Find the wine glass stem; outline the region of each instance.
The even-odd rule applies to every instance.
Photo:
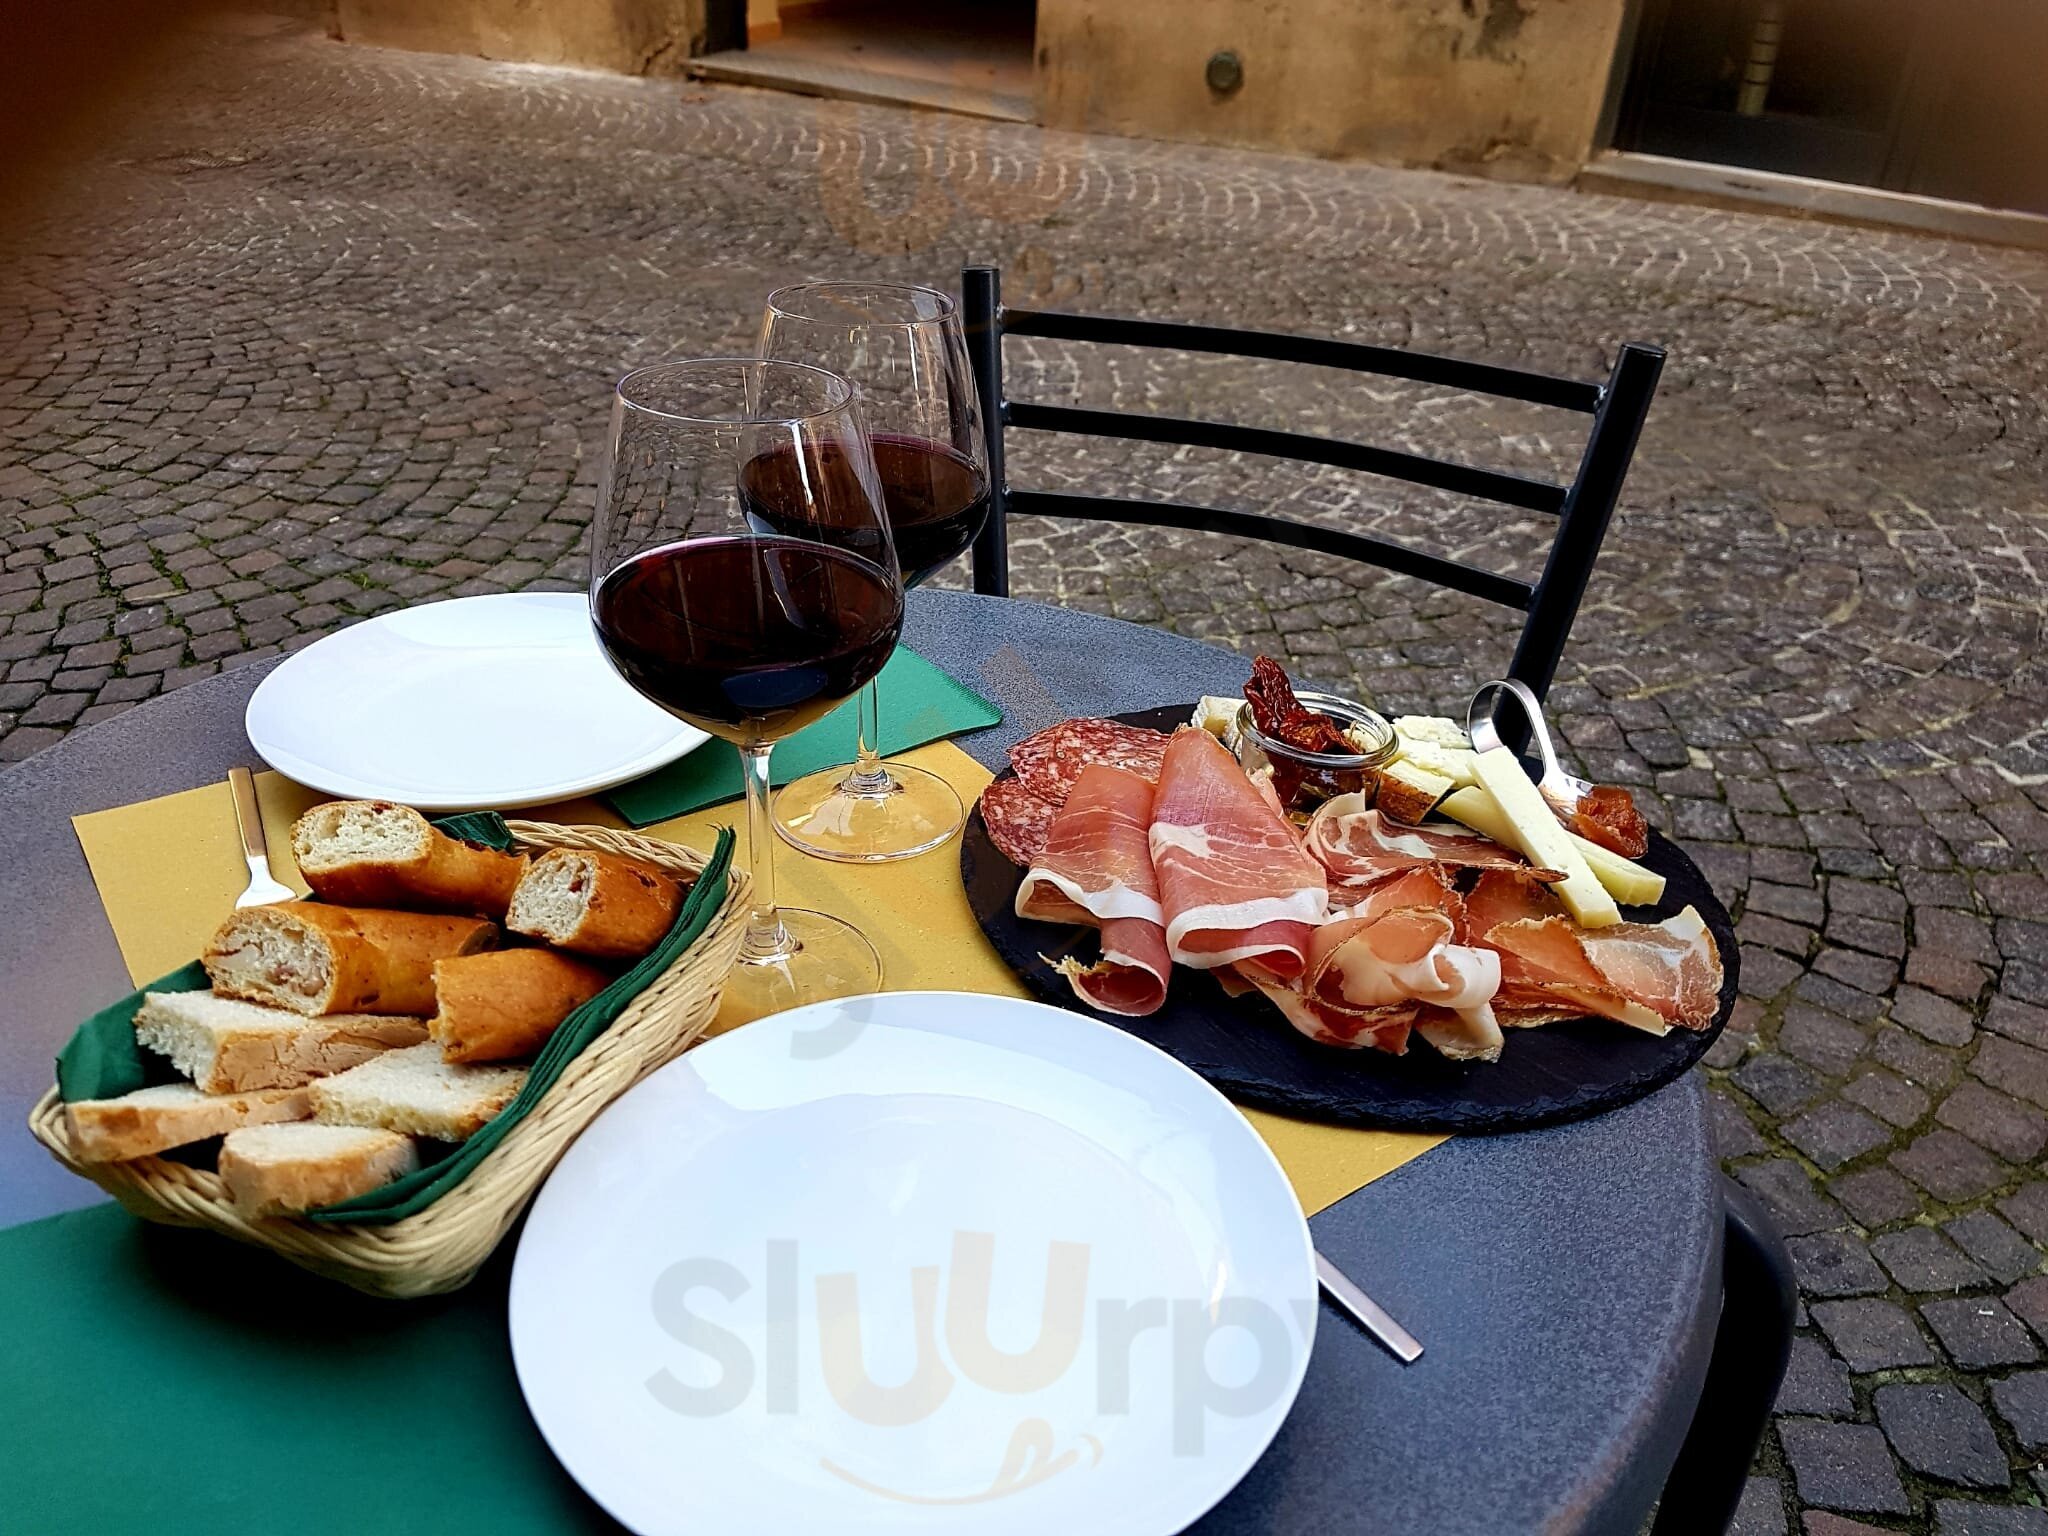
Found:
[[[795,947],[779,916],[775,887],[774,850],[778,840],[773,825],[770,798],[770,758],[773,742],[740,747],[746,794],[749,849],[752,883],[752,910],[740,957],[743,962],[760,963],[790,956]]]
[[[858,735],[857,758],[840,785],[842,792],[858,795],[875,795],[889,792],[893,787],[893,781],[878,752],[880,735],[878,681],[871,680],[861,691],[857,704]]]

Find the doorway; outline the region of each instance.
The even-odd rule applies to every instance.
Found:
[[[1036,0],[723,0],[727,9],[745,14],[743,27],[735,14],[710,32],[728,45],[699,59],[695,72],[703,77],[854,100],[893,102],[1018,121],[1031,121]]]
[[[2034,0],[1975,0],[1963,7],[1936,0],[1645,0],[1615,136],[1616,148],[1666,157],[1777,172],[2027,212],[2048,213],[2048,93],[2041,88],[2041,61],[2048,58],[2048,8]]]

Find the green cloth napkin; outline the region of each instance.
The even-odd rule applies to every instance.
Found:
[[[473,1137],[397,1181],[365,1195],[307,1213],[309,1220],[373,1225],[389,1223],[417,1213],[459,1182],[548,1091],[575,1055],[612,1024],[627,1005],[700,936],[724,901],[735,836],[731,828],[722,828],[706,866],[694,884],[667,936],[654,950],[564,1020],[535,1061],[515,1100]],[[78,1027],[57,1056],[56,1073],[60,1096],[65,1102],[118,1096],[149,1084],[179,1080],[166,1061],[136,1044],[133,1022],[147,992],[203,991],[209,984],[203,966],[196,960],[92,1015]],[[438,820],[437,825],[452,835],[501,849],[511,846],[510,831],[494,812]]]
[[[899,645],[880,674],[880,753],[887,755],[1001,722],[1000,709],[909,649]],[[673,764],[611,791],[607,797],[614,810],[637,828],[742,795],[744,786],[737,748],[715,739]],[[773,783],[778,786],[810,773],[852,762],[857,752],[857,700],[850,700],[827,717],[777,745],[772,759]]]
[[[216,1536],[240,1532],[324,1536],[587,1536],[619,1531],[559,1468],[527,1415],[512,1366],[505,1322],[509,1243],[461,1293],[397,1303],[361,1295],[214,1234],[138,1223],[110,1203],[0,1231],[0,1400],[1,1529],[39,1536]]]

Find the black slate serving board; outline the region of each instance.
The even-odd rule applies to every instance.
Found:
[[[1699,910],[1720,952],[1725,975],[1714,1024],[1702,1032],[1674,1029],[1662,1038],[1606,1021],[1588,1019],[1508,1032],[1498,1063],[1450,1063],[1417,1037],[1404,1056],[1320,1045],[1297,1033],[1262,997],[1227,998],[1209,976],[1176,966],[1163,1009],[1144,1019],[1092,1014],[1050,963],[1074,953],[1091,960],[1098,954],[1094,931],[1018,919],[1012,905],[1023,871],[993,847],[977,808],[962,835],[960,865],[970,905],[994,948],[1041,1000],[1105,1019],[1170,1053],[1238,1102],[1327,1122],[1470,1134],[1519,1130],[1591,1116],[1636,1100],[1678,1077],[1702,1057],[1727,1022],[1737,996],[1738,951],[1729,916],[1694,862],[1654,830],[1644,864],[1667,878],[1665,900],[1655,907],[1624,908],[1626,919],[1654,923],[1691,905]],[[1168,730],[1189,720],[1190,703],[1118,716],[1126,723]]]

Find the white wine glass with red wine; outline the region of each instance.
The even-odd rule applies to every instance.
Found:
[[[884,283],[812,282],[785,287],[770,295],[765,307],[759,349],[764,358],[807,362],[839,373],[854,383],[869,430],[887,513],[906,585],[912,587],[968,549],[987,518],[990,481],[979,405],[956,307],[948,294],[928,287]],[[872,686],[861,695],[854,763],[798,778],[778,792],[775,823],[784,839],[808,854],[844,862],[877,862],[909,857],[943,845],[960,829],[966,813],[958,793],[939,774],[879,757],[880,690]]]
[[[617,385],[592,534],[590,601],[597,637],[612,666],[634,688],[668,712],[738,747],[745,776],[753,908],[739,964],[727,983],[726,1014],[741,1021],[815,1001],[876,992],[882,982],[880,957],[855,926],[829,914],[776,906],[769,774],[773,744],[825,716],[872,681],[898,642],[904,593],[868,436],[851,383],[816,366],[745,359],[703,359],[660,364],[631,372]]]

